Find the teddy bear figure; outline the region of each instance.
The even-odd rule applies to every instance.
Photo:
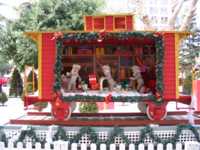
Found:
[[[81,66],[77,64],[73,64],[72,69],[70,73],[67,73],[67,76],[71,77],[69,78],[67,90],[69,91],[72,90],[76,90],[76,83],[77,79],[81,80],[80,75],[79,77],[79,72],[81,68]]]
[[[116,85],[116,83],[112,77],[111,75],[111,71],[110,66],[106,65],[103,65],[102,68],[103,73],[105,77],[102,77],[100,80],[100,88],[102,91],[103,87],[103,81],[106,80],[108,81],[109,89],[112,91]]]
[[[141,72],[139,66],[135,65],[131,67],[132,73],[132,77],[130,77],[130,81],[132,82],[130,82],[133,89],[135,89],[140,92],[144,84],[144,81],[141,75]]]

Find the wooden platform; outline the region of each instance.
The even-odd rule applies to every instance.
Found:
[[[49,114],[51,113],[45,113],[31,112],[27,113],[27,115],[22,116],[16,119],[12,119],[10,120],[10,124],[15,124],[36,125],[53,125],[74,126],[143,126],[151,124],[166,125],[174,125],[185,124],[189,124],[189,122],[187,112],[183,111],[179,111],[181,112],[168,112],[168,116],[165,120],[157,121],[152,121],[147,118],[145,114],[141,113],[97,113],[99,114],[74,113],[72,114],[71,119],[62,121],[56,120]],[[200,124],[200,112],[195,112],[193,116],[194,118],[194,123],[196,124]]]

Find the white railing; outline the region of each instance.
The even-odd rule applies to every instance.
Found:
[[[200,144],[197,142],[185,142],[184,144],[180,143],[175,143],[177,144],[173,147],[174,146],[170,143],[169,143],[165,146],[162,144],[161,143],[157,144],[154,145],[153,143],[145,144],[139,144],[137,148],[134,144],[124,145],[126,144],[118,144],[120,145],[112,144],[108,145],[104,144],[100,144],[98,147],[95,143],[89,144],[80,144],[74,143],[70,144],[67,142],[59,141],[57,141],[52,144],[47,143],[42,147],[40,143],[36,143],[33,148],[32,143],[27,143],[24,145],[20,142],[15,145],[17,146],[14,146],[15,144],[11,142],[9,142],[7,146],[2,142],[0,142],[0,150],[87,150],[89,146],[89,149],[92,150],[135,150],[145,150],[147,147],[147,150],[200,150]]]

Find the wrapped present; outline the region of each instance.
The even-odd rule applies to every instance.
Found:
[[[89,83],[92,90],[96,90],[99,89],[99,85],[97,81],[96,76],[95,74],[91,74],[90,76],[89,74]]]

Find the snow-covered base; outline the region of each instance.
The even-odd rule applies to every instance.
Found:
[[[140,93],[136,91],[118,91],[120,92],[114,91],[94,91],[94,90],[82,92],[83,91],[71,92],[64,92],[62,89],[61,91],[64,97],[65,96],[73,96],[77,95],[90,96],[96,96],[105,97],[109,95],[111,95],[115,97],[122,96],[122,97],[125,96],[123,97],[128,96],[143,96],[143,97],[151,95],[149,94],[151,93],[143,94],[145,93]]]

